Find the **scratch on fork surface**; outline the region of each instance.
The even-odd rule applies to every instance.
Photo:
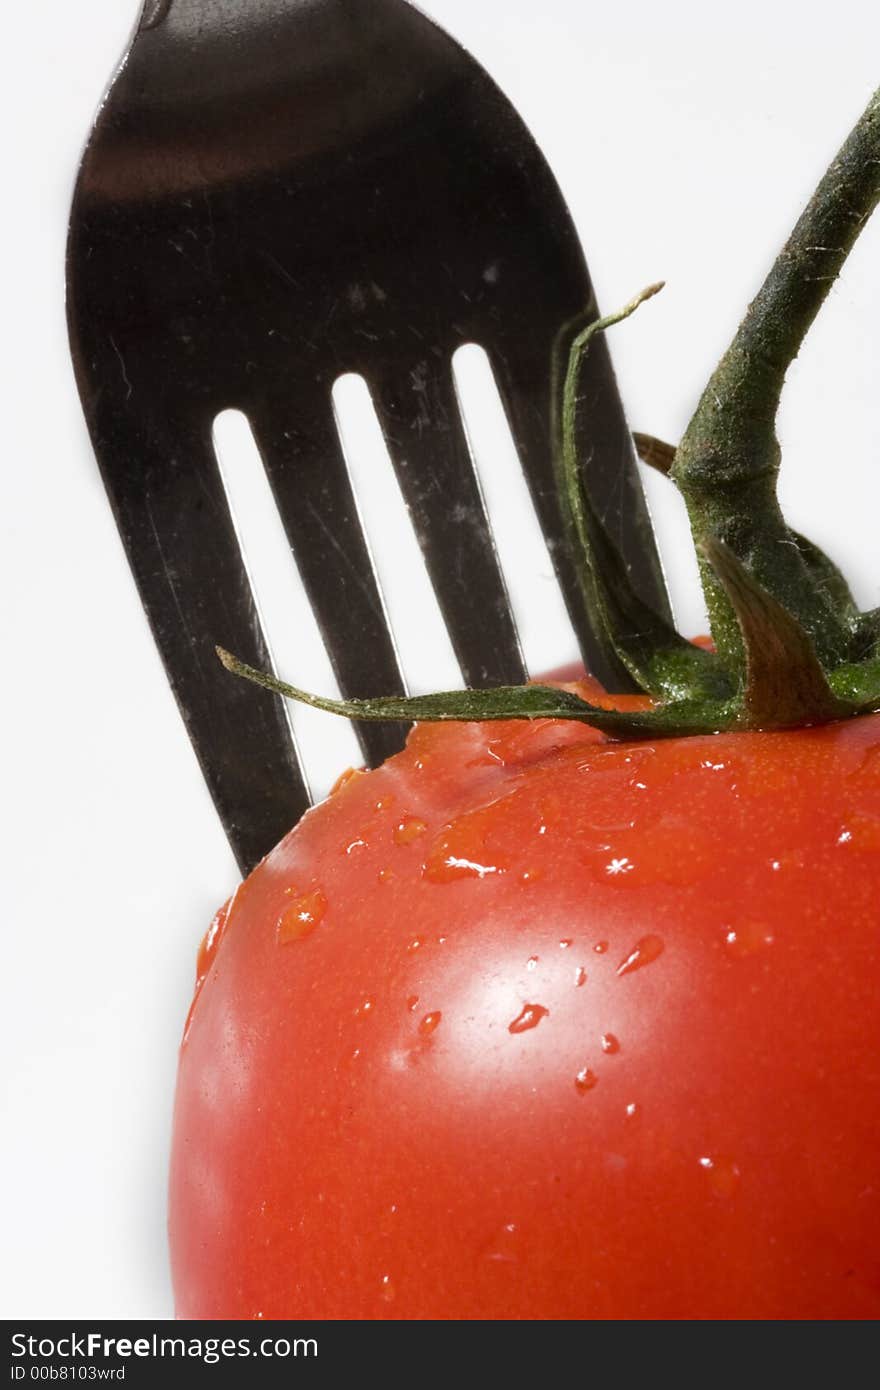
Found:
[[[338,541],[332,531],[327,525],[320,513],[312,502],[307,502],[307,508],[322,532],[344,563],[367,601],[370,610],[380,622],[385,620],[381,602],[377,603],[377,595],[365,581],[343,546]]]
[[[112,335],[109,335],[109,341],[118,360],[120,365],[122,377],[127,389],[125,400],[128,401],[131,397],[133,393],[133,387],[127,373],[123,356]]]
[[[195,270],[200,274],[208,274],[207,269],[204,265],[200,265],[187,251],[181,242],[173,238],[169,238],[169,244],[191,268]],[[192,236],[196,234],[190,229],[189,234]]]
[[[273,254],[261,247],[260,254],[262,257],[278,274],[285,282],[295,289],[299,289],[299,281],[281,264]]]
[[[206,244],[206,260],[211,261],[216,242],[216,233],[214,221],[212,199],[206,188],[202,194],[203,203],[207,217],[207,224],[209,232],[209,236]]]
[[[212,513],[222,521],[224,517],[223,507],[218,503],[218,499],[211,487],[208,479],[199,468],[196,475],[199,488],[207,502]],[[228,516],[228,509],[225,515]]]
[[[204,678],[198,654],[198,647],[193,635],[184,610],[181,605],[179,600],[171,566],[167,560],[162,542],[151,509],[149,496],[145,500],[147,514],[161,563],[163,573],[182,627],[185,633],[196,660],[196,664],[200,674]]]
[[[167,585],[182,629],[186,637],[193,658],[194,666],[203,684],[210,687],[210,682],[207,676],[203,656],[205,644],[196,638],[179,599],[172,567],[167,559],[148,498],[145,501],[147,514]],[[263,640],[263,632],[259,614],[250,585],[247,585],[248,623],[259,645]]]

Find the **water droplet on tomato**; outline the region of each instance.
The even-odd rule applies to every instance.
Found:
[[[575,987],[582,987],[586,982],[588,977],[585,969],[580,965],[575,972]]]
[[[414,1011],[419,1002],[419,996],[414,994],[408,997],[406,1002],[406,1006],[409,1011]]]
[[[434,1011],[426,1014],[419,1023],[418,1028],[418,1032],[423,1036],[430,1036],[438,1027],[442,1019],[442,1011]]]
[[[377,877],[379,882],[384,884],[392,881],[395,877],[394,871],[389,868],[382,868],[378,873]]]
[[[423,868],[423,874],[430,882],[445,883],[464,878],[483,879],[501,874],[509,867],[509,846],[505,849],[509,838],[506,829],[509,803],[521,793],[514,791],[506,796],[470,811],[447,824],[431,844]]]
[[[773,933],[763,923],[749,922],[725,929],[725,944],[730,954],[737,958],[746,958],[754,955],[773,945],[775,938]]]
[[[421,948],[422,944],[422,940],[417,937],[411,940],[407,947],[407,952],[413,952]]]
[[[880,850],[880,817],[861,810],[854,810],[848,814],[837,838],[837,843],[841,845],[851,845],[856,849],[874,852]]]
[[[652,963],[657,960],[664,950],[664,944],[660,936],[649,934],[639,940],[635,946],[617,968],[617,975],[621,976],[631,973]]]
[[[609,1055],[614,1055],[620,1051],[620,1043],[618,1038],[611,1032],[603,1034],[601,1041],[601,1045],[603,1052]]]
[[[370,998],[366,998],[355,1008],[355,1017],[368,1017],[374,1012],[375,1006],[375,1001]]]
[[[631,873],[635,867],[634,862],[628,857],[625,856],[612,858],[605,866],[605,871],[608,876],[612,878],[621,878]]]
[[[397,1224],[396,1218],[399,1213],[398,1203],[391,1203],[383,1206],[378,1216],[375,1228],[385,1237],[394,1237]]]
[[[520,1013],[508,1026],[508,1031],[513,1034],[520,1034],[537,1027],[541,1020],[549,1015],[549,1009],[539,1004],[525,1004]]]
[[[396,1296],[396,1291],[390,1276],[386,1274],[382,1277],[380,1287],[380,1295],[383,1301],[387,1303],[393,1302]]]
[[[407,845],[424,835],[428,828],[426,822],[414,816],[407,816],[400,820],[393,830],[393,840],[399,845]]]
[[[470,767],[492,766],[501,767],[505,766],[504,758],[498,750],[501,740],[489,740],[485,748],[478,753],[474,758],[467,760],[465,766]]]
[[[463,878],[474,878],[483,879],[501,872],[497,866],[442,851],[438,854],[432,854],[427,860],[423,870],[424,876],[432,882],[441,883],[451,882]]]
[[[340,774],[330,789],[329,796],[332,797],[338,793],[346,786],[352,782],[361,778],[365,775],[365,768],[358,769],[351,767]]]
[[[711,1188],[720,1197],[729,1198],[735,1195],[741,1180],[741,1172],[737,1163],[727,1155],[710,1155],[699,1157],[699,1164],[707,1176]]]
[[[322,891],[318,888],[294,898],[277,919],[276,934],[279,944],[286,944],[300,940],[311,934],[324,917],[327,907],[327,903]]]
[[[510,1264],[518,1262],[521,1256],[522,1238],[518,1223],[510,1222],[503,1225],[485,1249],[484,1258],[495,1263]]]
[[[571,947],[572,943],[572,939],[561,939],[559,942],[559,949],[565,950]]]
[[[600,941],[594,945],[593,949],[596,954],[603,954],[607,952],[609,943],[606,941]]]
[[[519,766],[546,756],[551,753],[571,736],[568,730],[560,730],[559,722],[551,719],[538,719],[521,722],[511,721],[498,726],[503,732],[490,738],[474,765]]]
[[[578,771],[586,773],[612,773],[624,771],[631,773],[637,771],[642,772],[656,755],[656,748],[649,744],[645,744],[638,748],[621,746],[608,747],[600,745],[590,751],[587,757],[576,764]]]
[[[216,913],[199,947],[196,965],[197,988],[201,985],[212,964],[227,926],[238,890],[237,890]]]
[[[530,884],[537,881],[543,876],[540,870],[532,868],[522,872],[519,877],[519,882],[523,884]]]
[[[625,1114],[628,1119],[634,1119],[639,1113],[640,1108],[637,1103],[632,1102],[626,1105]]]
[[[526,966],[527,970],[532,971],[536,968],[539,962],[539,957],[536,955],[532,955],[527,961]]]
[[[577,1074],[575,1078],[575,1087],[578,1092],[584,1094],[594,1089],[598,1082],[598,1078],[594,1072],[588,1067],[583,1067]]]

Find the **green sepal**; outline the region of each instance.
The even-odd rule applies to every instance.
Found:
[[[633,440],[640,461],[665,477],[669,478],[675,461],[676,450],[674,446],[654,436],[638,432],[633,432]]]
[[[729,599],[739,626],[745,653],[745,679],[740,702],[739,726],[751,728],[785,728],[842,718],[855,712],[851,703],[838,697],[831,688],[810,637],[798,621],[755,578],[727,545],[711,535],[704,540],[702,550]]]
[[[597,728],[614,737],[630,740],[647,740],[717,732],[731,725],[735,715],[734,702],[674,701],[653,710],[628,712],[595,706],[571,692],[536,684],[483,690],[461,690],[410,697],[379,697],[372,699],[339,700],[313,695],[242,662],[219,646],[216,653],[227,670],[270,691],[327,712],[359,720],[404,720],[438,722],[473,722],[548,719],[575,720]]]
[[[563,394],[561,470],[561,500],[579,549],[580,571],[588,607],[597,614],[617,656],[641,689],[660,699],[722,701],[733,695],[732,683],[714,653],[698,648],[681,636],[674,627],[639,598],[632,586],[623,559],[590,501],[578,463],[576,422],[579,369],[593,336],[628,317],[640,304],[663,288],[659,283],[643,291],[618,312],[592,322],[575,338],[570,353]]]
[[[221,647],[216,647],[217,655],[227,670],[277,694],[321,710],[357,720],[376,721],[482,722],[496,720],[575,719],[614,733],[628,734],[633,715],[593,705],[571,692],[537,684],[479,690],[467,689],[416,696],[396,696],[341,700],[318,696],[286,683],[239,660]]]

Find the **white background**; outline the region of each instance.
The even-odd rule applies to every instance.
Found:
[[[65,220],[77,161],[97,99],[125,44],[134,15],[134,0],[53,0],[9,9],[2,60],[5,208],[2,219],[2,406],[3,784],[2,1042],[4,1084],[2,1317],[94,1318],[171,1316],[165,1237],[165,1177],[177,1044],[190,993],[195,948],[213,912],[235,883],[236,872],[152,646],[93,462],[68,363],[62,306]],[[710,5],[689,0],[619,0],[613,5],[560,0],[423,0],[422,7],[471,49],[514,100],[550,159],[582,235],[602,306],[610,310],[656,277],[668,280],[665,294],[616,331],[611,344],[632,425],[673,441],[680,435],[703,382],[819,173],[880,79],[880,11],[868,0]],[[880,220],[865,233],[789,381],[781,421],[785,463],[782,495],[792,523],[826,545],[847,568],[863,606],[880,603],[880,562],[875,543],[880,459]],[[648,479],[682,629],[692,633],[704,626],[682,516],[663,479]],[[307,736],[326,766],[349,761],[322,719]],[[547,621],[539,660],[573,655],[565,630]],[[423,685],[417,653],[408,670]]]

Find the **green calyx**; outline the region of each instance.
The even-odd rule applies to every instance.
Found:
[[[880,94],[877,90],[807,206],[711,378],[677,450],[646,435],[634,436],[641,458],[669,477],[684,499],[697,549],[714,646],[711,652],[689,643],[635,594],[620,554],[590,502],[577,453],[576,418],[581,367],[594,336],[624,319],[663,286],[651,285],[619,312],[587,325],[572,345],[563,393],[558,461],[559,488],[580,573],[584,602],[599,618],[609,643],[639,688],[653,698],[653,709],[627,713],[594,705],[569,692],[541,685],[447,692],[421,697],[335,701],[313,696],[250,667],[218,648],[226,668],[275,692],[356,719],[426,720],[578,719],[621,739],[652,739],[733,729],[772,729],[816,724],[880,710],[880,610],[860,614],[841,572],[815,544],[788,528],[775,495],[780,453],[774,426],[785,374],[865,222],[880,199]]]

